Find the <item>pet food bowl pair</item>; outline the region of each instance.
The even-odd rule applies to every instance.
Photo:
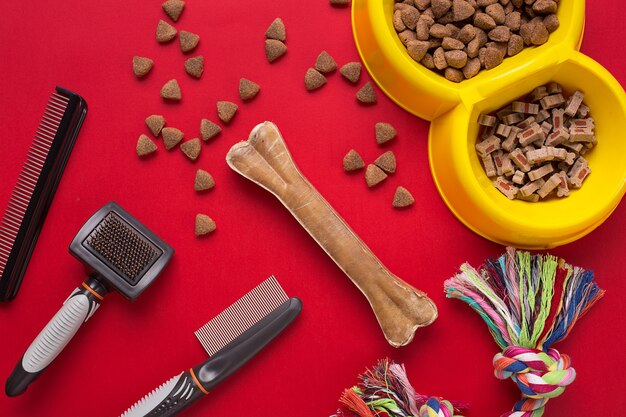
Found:
[[[394,0],[352,0],[352,22],[355,41],[363,62],[379,87],[397,104],[412,113],[431,122],[429,137],[429,158],[432,175],[442,198],[457,218],[476,233],[497,243],[529,249],[545,249],[565,244],[585,236],[607,219],[619,203],[626,190],[626,95],[622,87],[609,72],[596,62],[579,52],[584,28],[585,0],[573,0],[559,3],[558,15],[560,26],[543,46],[527,48],[514,57],[506,58],[500,66],[457,84],[448,80],[414,61],[409,55],[395,32],[392,21]],[[497,190],[485,173],[474,148],[479,132],[478,118],[481,113],[489,113],[551,81],[561,84],[566,92],[582,91],[595,122],[598,144],[585,157],[593,171],[580,189],[572,191],[569,197],[532,203],[508,199]]]

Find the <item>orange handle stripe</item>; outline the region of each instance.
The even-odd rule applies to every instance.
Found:
[[[91,288],[84,282],[82,282],[82,286],[97,298],[101,301],[105,298],[101,295]]]
[[[191,369],[190,367],[190,374],[194,382],[201,391],[206,395],[209,393],[200,383],[195,374],[192,367]]]

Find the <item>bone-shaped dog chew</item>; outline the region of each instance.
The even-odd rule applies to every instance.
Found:
[[[388,342],[395,347],[406,345],[412,340],[417,329],[430,324],[437,318],[437,309],[433,302],[421,291],[414,288],[390,272],[301,173],[294,162],[278,129],[273,123],[266,122],[256,126],[252,131],[248,141],[238,143],[231,148],[226,157],[227,162],[232,169],[274,194],[335,262],[362,292],[369,302]]]

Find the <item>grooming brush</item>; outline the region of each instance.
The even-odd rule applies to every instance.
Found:
[[[249,360],[287,327],[298,316],[303,306],[298,298],[288,298],[274,277],[270,277],[194,333],[211,358],[200,364],[183,372],[167,381],[144,397],[123,413],[122,417],[156,416],[162,417],[175,415],[205,395]]]
[[[114,202],[110,202],[92,216],[76,235],[69,248],[70,253],[81,261],[90,272],[89,276],[78,288],[74,290],[58,312],[35,339],[25,353],[6,382],[5,389],[7,396],[19,396],[56,357],[68,343],[79,329],[94,313],[107,293],[115,289],[128,299],[134,300],[150,285],[168,263],[173,254],[173,249]]]
[[[87,112],[87,104],[81,96],[57,86],[49,99],[24,165],[16,183],[0,225],[0,301],[7,301],[13,299],[17,293],[46,215],[79,131]]]

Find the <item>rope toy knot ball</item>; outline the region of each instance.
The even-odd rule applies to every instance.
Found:
[[[543,408],[547,400],[561,395],[567,386],[571,384],[576,378],[576,372],[571,366],[571,360],[568,355],[561,354],[555,349],[549,349],[545,351],[515,346],[509,346],[501,353],[496,354],[493,360],[494,373],[497,378],[502,380],[510,378],[515,382],[522,393],[523,399],[516,404],[513,410],[515,412],[527,412],[523,414],[508,414],[512,416],[533,416],[541,414],[527,413],[535,410],[543,412]]]
[[[418,417],[461,417],[454,414],[455,408],[451,402],[439,397],[429,397],[425,404],[420,407]]]

